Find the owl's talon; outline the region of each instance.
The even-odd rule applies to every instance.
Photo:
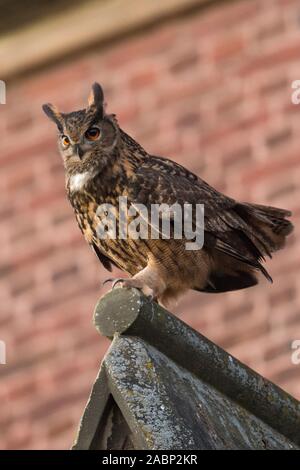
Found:
[[[135,288],[142,291],[151,302],[154,301],[158,302],[157,301],[158,296],[156,290],[154,290],[145,284],[145,283],[138,279],[133,277],[134,278],[109,278],[104,281],[103,282],[103,286],[104,285],[109,282],[113,283],[112,284],[111,288],[114,289],[117,285],[117,284],[121,283],[121,287],[128,288]]]
[[[158,299],[156,295],[152,294],[151,294],[146,297],[150,300],[149,301],[158,303]]]
[[[104,284],[111,282],[112,284],[112,288],[113,290],[115,286],[119,283],[124,283],[128,280],[127,279],[119,278],[109,278],[105,280],[104,280],[102,284],[102,285],[106,285]]]
[[[117,278],[113,280],[112,284],[112,288],[113,290],[118,283],[123,283],[127,280],[125,279],[121,278]]]

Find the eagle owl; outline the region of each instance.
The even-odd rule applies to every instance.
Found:
[[[84,237],[106,269],[111,271],[113,265],[130,274],[130,278],[114,280],[114,285],[120,281],[122,286],[138,288],[164,305],[189,289],[211,293],[225,292],[254,286],[258,282],[257,275],[260,271],[268,280],[272,280],[262,263],[266,257],[284,246],[285,238],[293,229],[291,222],[285,219],[291,215],[289,211],[268,206],[239,202],[220,193],[200,178],[182,166],[168,159],[151,155],[119,127],[115,115],[106,113],[102,88],[96,82],[92,88],[86,109],[63,114],[52,104],[44,104],[43,111],[58,127],[58,144],[65,168],[67,194]],[[142,204],[148,208],[153,204],[204,204],[204,243],[202,248],[197,250],[186,250],[186,239],[165,238],[161,236],[154,238],[139,238],[128,236],[124,239],[99,237],[97,228],[99,224],[98,207],[103,204],[117,205],[119,196],[127,197],[128,204]]]

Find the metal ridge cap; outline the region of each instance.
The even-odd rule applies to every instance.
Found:
[[[117,334],[121,334],[140,338],[201,379],[214,387],[233,401],[238,403],[254,415],[300,446],[300,403],[289,394],[242,363],[218,346],[190,327],[178,318],[155,303],[150,301],[140,291],[133,289],[117,288],[105,295],[96,305],[94,319],[96,329],[102,334],[110,338]]]

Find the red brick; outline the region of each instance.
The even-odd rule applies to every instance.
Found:
[[[293,338],[300,337],[300,304],[298,275],[300,267],[300,209],[298,183],[300,172],[298,117],[300,106],[291,105],[291,81],[297,78],[297,61],[299,57],[300,31],[297,25],[298,0],[239,0],[234,2],[218,2],[211,7],[155,24],[136,35],[82,52],[62,63],[49,66],[10,85],[8,105],[0,108],[1,152],[0,158],[1,220],[0,267],[1,337],[7,340],[9,361],[1,370],[0,398],[4,404],[0,410],[3,448],[69,448],[101,359],[110,342],[98,335],[91,322],[93,308],[97,298],[104,293],[100,281],[108,276],[83,240],[65,196],[63,166],[56,147],[56,130],[39,109],[43,102],[52,101],[66,110],[81,108],[86,101],[90,85],[97,79],[104,85],[109,112],[116,112],[121,126],[136,136],[141,144],[151,152],[168,156],[192,169],[210,183],[239,199],[291,208],[296,229],[284,250],[266,265],[275,280],[272,286],[263,281],[253,289],[216,296],[190,292],[174,310],[185,321],[300,399],[299,370],[291,365],[289,348]]]
[[[272,38],[275,36],[282,34],[285,30],[285,25],[283,17],[280,18],[276,17],[276,18],[264,24],[260,27],[259,28],[257,32],[257,39],[259,40],[263,40]]]
[[[241,54],[244,47],[244,41],[242,37],[240,36],[234,36],[236,37],[231,37],[225,40],[221,40],[220,43],[215,46],[213,50],[213,56],[216,61],[228,60],[239,54]]]
[[[265,69],[278,66],[282,66],[287,63],[292,63],[297,61],[299,57],[300,40],[298,39],[294,44],[290,44],[284,47],[278,48],[271,52],[263,54],[263,52],[254,59],[247,64],[241,68],[240,72],[242,76],[247,76],[262,69]]]
[[[146,69],[148,68],[144,68],[142,71],[136,73],[132,76],[131,77],[129,82],[131,87],[134,89],[132,90],[137,90],[144,87],[147,87],[154,84],[157,78],[157,72],[152,68]]]
[[[292,171],[296,167],[300,165],[300,158],[298,154],[294,154],[287,156],[285,155],[284,159],[276,161],[272,161],[272,160],[265,164],[259,167],[254,169],[243,176],[243,182],[248,184],[255,183],[259,180],[264,179],[270,178],[273,174],[286,171]]]
[[[192,68],[198,65],[199,58],[198,54],[194,51],[188,51],[183,54],[181,54],[181,57],[176,57],[176,59],[171,63],[170,67],[170,71],[175,74],[186,72],[192,73],[191,67]]]

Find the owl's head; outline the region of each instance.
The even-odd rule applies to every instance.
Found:
[[[89,168],[98,167],[105,167],[111,157],[118,142],[119,130],[117,122],[114,116],[105,114],[104,105],[104,95],[101,86],[96,82],[92,87],[88,101],[88,105],[86,109],[81,110],[68,113],[62,113],[54,106],[50,104],[43,105],[43,109],[46,114],[57,126],[59,134],[58,139],[59,148],[66,170],[71,172],[75,172]]]

